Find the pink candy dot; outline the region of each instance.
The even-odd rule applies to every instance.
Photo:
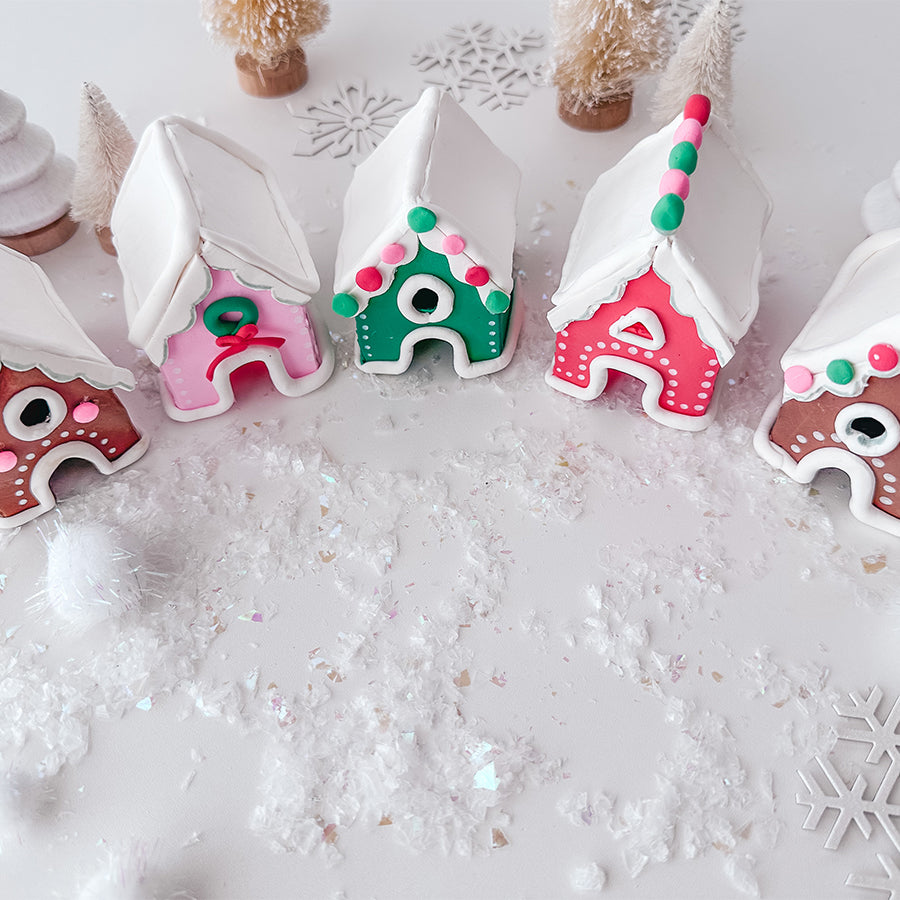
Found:
[[[376,267],[367,267],[358,271],[356,277],[356,283],[363,291],[372,292],[377,290],[382,286],[383,280],[381,274]]]
[[[900,359],[897,351],[892,345],[883,343],[875,345],[869,350],[868,357],[869,362],[873,369],[880,371],[889,371],[896,367]]]
[[[675,194],[683,199],[687,199],[690,189],[690,179],[686,173],[678,169],[670,169],[665,172],[661,179],[659,189],[660,197],[670,193]]]
[[[397,243],[393,243],[386,246],[381,252],[381,260],[385,263],[391,265],[397,265],[405,258],[405,250],[403,246]]]
[[[472,266],[466,272],[465,279],[468,284],[475,286],[483,286],[489,281],[489,273],[484,267],[478,266]]]
[[[814,380],[813,373],[807,368],[803,366],[791,366],[784,372],[784,381],[789,390],[798,394],[804,393],[812,387]]]
[[[0,473],[4,473],[12,470],[16,465],[18,461],[16,454],[8,450],[0,451]]]
[[[463,252],[466,246],[464,239],[458,235],[454,234],[445,236],[442,242],[442,250],[447,255],[457,255]]]
[[[678,127],[675,132],[673,140],[674,144],[684,141],[691,143],[695,148],[699,149],[701,145],[703,137],[703,132],[701,124],[696,119],[686,118]]]
[[[85,401],[77,405],[73,410],[72,415],[75,421],[81,424],[85,424],[93,421],[99,414],[99,406],[95,403],[89,401]]]
[[[686,101],[684,109],[684,115],[685,119],[695,119],[702,125],[706,124],[709,118],[711,109],[711,103],[707,96],[700,94],[694,94]]]

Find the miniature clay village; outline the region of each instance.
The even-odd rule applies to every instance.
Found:
[[[729,0],[555,0],[531,7],[542,27],[484,17],[426,30],[428,4],[394,4],[411,18],[396,34],[407,91],[377,88],[378,71],[334,84],[326,56],[368,27],[376,5],[322,0],[200,0],[187,38],[219,66],[223,95],[208,110],[149,85],[156,113],[144,117],[123,83],[67,72],[75,152],[63,153],[38,89],[0,90],[0,897],[92,898],[369,897],[900,897],[900,679],[878,662],[895,658],[900,526],[900,162],[846,201],[858,209],[858,236],[808,267],[777,249],[789,235],[763,136],[741,120],[754,11]],[[807,299],[787,307],[787,281]],[[295,149],[273,140],[289,127]]]

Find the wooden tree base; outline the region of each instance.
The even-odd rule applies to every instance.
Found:
[[[558,114],[562,121],[574,128],[587,131],[597,131],[610,130],[621,126],[627,121],[631,113],[632,103],[632,95],[627,96],[623,99],[588,107],[574,103],[568,96],[560,93],[558,97]],[[576,107],[578,112],[572,112]]]
[[[49,251],[61,245],[74,235],[79,225],[66,214],[55,221],[41,228],[24,234],[12,236],[0,236],[0,243],[27,256],[35,256]]]
[[[111,229],[107,226],[95,226],[95,232],[98,242],[103,250],[108,254],[113,256],[117,256],[117,251],[113,243]]]
[[[304,50],[299,47],[289,52],[276,66],[267,66],[261,65],[247,54],[238,54],[235,58],[239,84],[242,90],[252,96],[267,98],[278,97],[293,93],[306,84],[308,77],[308,69]]]

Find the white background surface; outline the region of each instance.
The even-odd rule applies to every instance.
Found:
[[[829,817],[816,832],[803,832],[797,768],[828,747],[834,700],[880,683],[888,706],[899,693],[896,541],[851,520],[842,476],[822,478],[815,497],[770,472],[749,447],[751,432],[779,381],[777,359],[812,310],[845,256],[864,236],[857,211],[864,191],[887,175],[900,153],[900,83],[895,46],[900,10],[895,2],[749,2],[735,62],[735,133],[774,198],[757,324],[725,372],[719,424],[695,437],[664,429],[641,415],[634,386],[613,384],[609,398],[585,405],[550,391],[541,380],[553,346],[544,318],[578,208],[593,179],[653,128],[646,113],[653,83],[639,87],[632,121],[611,135],[583,135],[557,122],[552,91],[536,87],[523,107],[490,112],[470,99],[463,105],[523,170],[518,241],[519,291],[530,311],[518,354],[506,372],[467,384],[455,380],[447,353],[423,352],[406,376],[374,378],[355,372],[344,340],[333,379],[313,396],[292,400],[250,382],[225,416],[188,426],[165,420],[152,382],[126,338],[118,271],[86,229],[39,261],[87,331],[114,361],[139,370],[142,387],[126,400],[153,443],[117,492],[90,469],[70,468],[56,479],[59,511],[0,543],[0,600],[1,767],[35,775],[52,750],[52,720],[16,743],[14,675],[61,684],[61,672],[107,658],[133,622],[78,634],[33,607],[46,561],[39,528],[52,537],[57,520],[77,529],[80,511],[100,512],[117,537],[136,497],[168,497],[172,507],[130,511],[134,533],[154,534],[159,582],[154,623],[171,599],[185,622],[214,608],[226,630],[196,652],[180,677],[170,669],[130,680],[101,667],[97,677],[132,693],[110,716],[82,711],[90,750],[51,778],[56,798],[49,812],[6,829],[0,857],[0,896],[74,897],[114,852],[136,840],[168,883],[207,897],[577,897],[572,873],[594,862],[606,871],[608,897],[742,897],[734,867],[752,872],[762,897],[883,897],[842,885],[848,873],[881,875],[875,852],[898,854],[878,829],[867,843],[852,826],[839,851],[824,850]],[[191,2],[1,2],[0,86],[25,100],[30,120],[51,130],[61,151],[75,155],[80,82],[97,81],[137,135],[158,114],[191,116],[245,144],[272,164],[307,235],[324,285],[316,304],[327,311],[342,197],[353,171],[347,160],[296,157],[297,124],[281,100],[257,101],[238,92],[228,54],[210,46]],[[249,828],[252,811],[268,798],[261,771],[284,736],[264,713],[270,682],[291,702],[313,684],[326,698],[298,727],[315,735],[323,774],[355,735],[335,727],[335,716],[394,688],[392,661],[419,658],[437,671],[439,707],[460,713],[435,718],[436,756],[454,760],[443,741],[455,728],[509,747],[530,741],[534,761],[489,811],[479,812],[463,853],[441,851],[437,824],[425,821],[413,850],[388,826],[344,812],[335,847],[276,853],[270,838]],[[309,103],[358,75],[412,103],[424,83],[409,54],[459,22],[548,29],[543,3],[336,3],[331,26],[310,51]],[[266,477],[257,433],[295,448],[324,447],[343,487],[345,529],[364,543],[339,542],[333,567],[315,527],[292,538],[273,528],[269,552],[292,560],[234,562],[244,526],[283,514],[279,501],[320,477],[310,455],[297,487]],[[627,812],[631,803],[647,821],[673,824],[667,850],[633,879],[629,866],[648,845]],[[346,661],[344,682],[332,681],[308,657],[339,658],[344,634],[356,631],[374,648]],[[377,545],[360,513],[366,478],[375,485],[370,524],[396,543],[389,570],[376,572]],[[452,619],[463,595],[483,590],[494,599],[456,630],[422,625]],[[362,622],[358,602],[388,585],[397,618]],[[415,766],[402,775],[391,814],[397,821],[417,804]],[[702,834],[695,859],[685,845],[685,829],[721,812],[725,837]],[[579,827],[561,810],[583,791],[595,800],[595,824]],[[841,773],[866,772],[864,745],[840,744]],[[256,666],[260,688],[252,697],[234,690]],[[254,493],[245,515],[221,499]],[[455,692],[448,676],[464,668],[473,683]],[[885,568],[867,575],[861,561],[884,554]],[[351,331],[328,310],[326,321],[340,339]],[[491,849],[491,827],[502,827],[509,846]],[[164,487],[188,486],[181,511]],[[598,586],[607,606],[595,611],[588,586]],[[261,625],[238,619],[249,608],[264,612]],[[616,837],[599,810],[608,795]],[[222,690],[222,706],[195,703]],[[420,719],[416,747],[431,739]],[[217,584],[217,572],[246,575]],[[149,712],[133,707],[153,695]]]

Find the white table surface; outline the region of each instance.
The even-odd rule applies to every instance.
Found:
[[[544,318],[578,209],[594,178],[653,128],[647,112],[653,81],[638,87],[633,118],[613,134],[581,135],[557,121],[552,90],[536,86],[524,106],[490,112],[469,98],[463,105],[523,170],[518,239],[519,291],[529,311],[518,354],[505,372],[470,382],[456,380],[446,351],[421,353],[406,376],[364,376],[351,365],[350,324],[329,312],[341,199],[353,171],[347,159],[293,156],[299,126],[282,100],[258,101],[238,92],[228,54],[209,45],[192,1],[1,0],[0,87],[24,99],[30,120],[51,130],[61,152],[76,154],[79,85],[98,82],[136,135],[158,114],[187,114],[245,144],[271,162],[307,235],[324,287],[315,300],[338,341],[336,373],[323,389],[300,399],[284,399],[263,382],[242,383],[238,403],[225,416],[185,426],[165,419],[150,371],[127,341],[118,270],[86,229],[39,261],[85,328],[114,361],[137,370],[141,386],[126,401],[153,441],[144,460],[112,479],[72,465],[57,475],[58,510],[0,540],[0,769],[47,780],[55,796],[42,814],[0,821],[0,896],[74,898],[113,855],[144,854],[164,886],[206,898],[581,897],[577,873],[594,863],[606,873],[608,897],[677,897],[862,898],[886,895],[843,886],[848,874],[882,875],[875,853],[899,856],[878,826],[869,842],[852,826],[837,851],[823,848],[833,817],[804,832],[798,768],[831,748],[836,701],[880,684],[887,709],[900,692],[897,604],[900,543],[851,519],[843,476],[820,477],[812,495],[766,468],[749,447],[752,431],[779,382],[777,359],[811,312],[846,254],[865,236],[857,213],[864,191],[887,175],[900,152],[899,6],[893,2],[749,2],[735,59],[735,132],[775,201],[765,243],[760,316],[723,377],[719,420],[706,432],[691,436],[658,426],[640,412],[637,389],[621,380],[601,400],[583,404],[551,391],[542,381],[553,338]],[[332,24],[310,51],[309,104],[359,75],[411,104],[424,84],[409,55],[459,22],[549,30],[544,3],[427,3],[334,1]],[[48,537],[95,517],[155,575],[141,616],[79,634],[39,605]],[[842,774],[873,776],[863,746],[841,742],[833,753]],[[479,755],[495,762],[496,791],[474,785]],[[492,848],[494,828],[509,842]]]

